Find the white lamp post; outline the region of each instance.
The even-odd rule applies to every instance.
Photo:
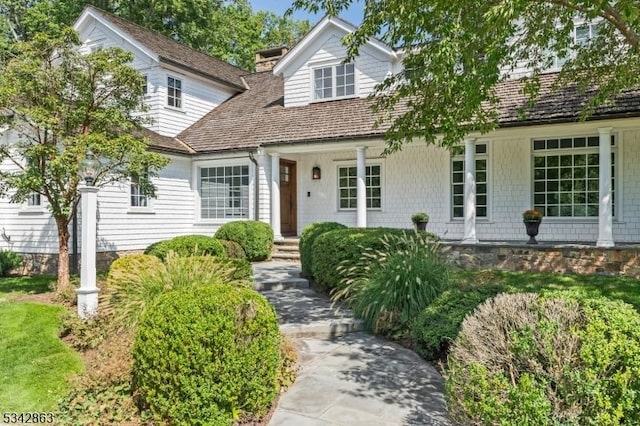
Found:
[[[86,159],[81,162],[81,174],[86,184],[79,188],[81,194],[82,222],[82,236],[81,271],[80,276],[81,280],[81,284],[80,288],[76,290],[78,298],[77,303],[78,313],[79,317],[85,319],[97,314],[98,302],[98,289],[96,285],[96,228],[97,206],[97,196],[98,188],[93,185],[100,165],[99,161],[95,159],[92,152],[88,151],[86,155]]]

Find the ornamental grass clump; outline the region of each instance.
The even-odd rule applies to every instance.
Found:
[[[449,267],[438,252],[438,244],[427,234],[416,233],[412,234],[403,233],[402,235],[386,235],[381,238],[382,249],[369,248],[363,251],[359,261],[353,266],[342,265],[340,272],[344,277],[338,289],[334,291],[332,297],[334,301],[345,300],[351,305],[355,314],[364,320],[366,326],[375,332],[382,333],[403,334],[407,329],[408,323],[436,298],[449,285]]]
[[[185,235],[175,237],[171,239],[157,242],[151,245],[145,250],[145,254],[152,255],[164,260],[171,251],[181,257],[211,255],[209,256],[227,257],[227,253],[222,243],[215,238],[203,235]]]
[[[449,355],[445,374],[448,402],[453,419],[463,424],[581,425],[635,425],[640,416],[640,316],[630,305],[602,298],[590,299],[574,294],[552,294],[545,297],[529,293],[502,294],[485,302],[463,321],[462,327]]]

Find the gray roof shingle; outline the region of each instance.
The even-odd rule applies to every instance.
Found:
[[[372,100],[358,98],[317,103],[296,107],[284,108],[284,97],[283,80],[268,71],[244,76],[250,89],[231,98],[180,134],[179,138],[197,152],[207,152],[252,149],[269,145],[331,141],[383,136],[388,127],[388,122],[375,129],[376,114],[371,111]],[[587,99],[574,87],[568,87],[551,94],[551,87],[557,75],[553,73],[541,76],[541,89],[539,98],[531,107],[526,109],[526,116],[521,115],[521,109],[526,106],[527,97],[520,92],[524,83],[518,79],[501,83],[496,89],[501,101],[499,108],[499,123],[501,127],[513,127],[539,124],[577,121]],[[616,98],[615,104],[598,108],[590,119],[598,119],[628,116],[640,116],[640,90],[633,90],[625,93]]]
[[[195,73],[233,88],[242,92],[246,87],[241,76],[247,73],[247,71],[216,58],[181,44],[159,33],[140,26],[115,15],[92,6],[87,6],[87,8],[100,15],[131,36],[140,43],[158,55],[161,61]]]

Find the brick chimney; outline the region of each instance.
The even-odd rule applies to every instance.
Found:
[[[256,72],[271,71],[275,65],[278,61],[281,58],[288,52],[288,48],[285,46],[279,46],[281,47],[272,48],[263,50],[256,52]]]

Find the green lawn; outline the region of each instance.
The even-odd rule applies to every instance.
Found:
[[[0,279],[0,412],[10,412],[45,411],[54,408],[56,401],[66,394],[68,379],[75,373],[82,370],[81,358],[59,338],[60,317],[65,308],[57,305],[11,301],[12,296],[47,292],[54,278],[50,277],[11,277]]]

